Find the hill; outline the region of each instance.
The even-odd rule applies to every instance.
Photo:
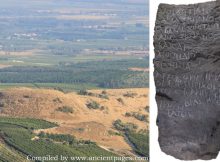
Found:
[[[74,136],[78,139],[94,141],[101,147],[107,150],[110,150],[120,155],[125,154],[133,155],[134,153],[132,146],[126,140],[123,135],[121,130],[114,126],[114,122],[120,119],[124,123],[131,123],[137,126],[137,132],[148,130],[147,117],[148,119],[148,110],[146,106],[148,105],[148,98],[146,94],[148,94],[148,89],[143,88],[137,89],[92,90],[89,91],[66,93],[54,90],[44,89],[16,88],[2,91],[0,94],[0,108],[1,116],[7,116],[23,118],[34,118],[43,119],[50,122],[56,123],[58,126],[53,128],[36,130],[33,132],[38,133],[42,132],[53,134],[69,134]]]

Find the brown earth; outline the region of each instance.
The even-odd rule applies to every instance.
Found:
[[[45,132],[54,133],[71,134],[75,136],[79,139],[89,140],[97,142],[97,144],[108,149],[112,149],[117,152],[126,153],[130,152],[132,149],[122,136],[108,134],[110,130],[116,132],[112,124],[115,120],[120,119],[125,123],[130,122],[138,125],[138,129],[148,129],[148,125],[146,122],[140,121],[132,117],[125,117],[125,112],[138,112],[141,114],[148,114],[145,109],[148,104],[148,89],[143,88],[137,89],[122,89],[106,90],[109,100],[91,96],[83,96],[76,93],[71,93],[65,94],[59,91],[42,89],[18,88],[14,88],[0,92],[0,101],[4,107],[0,108],[0,115],[19,117],[38,118],[57,123],[59,126],[55,128],[44,130]],[[101,106],[105,106],[103,110],[88,109],[86,105],[89,101],[97,101]],[[66,113],[57,111],[57,107],[68,106],[73,108],[74,112],[72,113]],[[90,92],[97,94],[101,94],[103,90],[91,90]],[[128,93],[136,94],[133,98],[123,96]],[[118,97],[123,100],[124,104],[118,101]],[[43,130],[38,130],[37,133]]]
[[[0,64],[0,69],[6,68],[11,66],[12,65],[8,65]]]
[[[133,67],[128,69],[131,71],[135,71],[144,72],[149,72],[149,68],[143,68]]]
[[[41,52],[41,50],[35,49],[31,50],[30,50],[19,52],[12,52],[0,51],[0,56],[32,56],[33,54]]]

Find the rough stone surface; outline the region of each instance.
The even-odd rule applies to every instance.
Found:
[[[159,6],[156,23],[154,39],[155,53],[154,65],[155,67],[154,75],[157,93],[156,98],[158,109],[158,116],[157,123],[159,130],[159,141],[161,150],[167,154],[183,160],[193,160],[200,159],[207,160],[216,158],[220,149],[220,3],[216,1],[190,5],[172,5],[162,4]]]

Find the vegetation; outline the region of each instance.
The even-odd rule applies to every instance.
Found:
[[[90,109],[100,109],[101,107],[99,103],[95,101],[92,101],[86,104],[86,106]]]
[[[64,93],[65,93],[64,89],[63,89],[60,87],[56,87],[53,89]]]
[[[86,91],[87,90],[80,90],[78,93],[79,95],[90,96],[101,98],[105,99],[109,99],[108,95],[105,93],[98,94]]]
[[[62,103],[61,99],[57,97],[58,98],[53,99],[53,102],[58,103]]]
[[[7,145],[14,149],[19,153],[25,155],[44,156],[49,154],[52,156],[58,155],[71,156],[101,156],[99,155],[106,156],[117,156],[102,149],[90,141],[81,141],[77,143],[74,138],[68,135],[58,135],[39,133],[40,139],[38,140],[30,140],[36,136],[36,135],[32,133],[31,129],[36,129],[49,128],[56,125],[45,121],[39,120],[22,119],[14,118],[4,118],[0,117],[0,135],[1,137]],[[70,144],[66,145],[65,141]],[[45,140],[46,138],[51,140]],[[54,142],[58,141],[62,143]]]
[[[138,120],[147,122],[148,120],[148,116],[143,114],[141,114],[137,112],[126,112],[125,116],[128,117],[133,117],[137,119]]]
[[[107,91],[103,90],[102,93],[103,95],[107,95]]]
[[[139,69],[147,69],[149,60],[148,55],[148,26],[147,21],[148,13],[146,9],[147,4],[144,0],[140,2],[120,1],[115,0],[109,1],[106,7],[106,0],[80,1],[59,1],[43,1],[23,0],[20,4],[15,0],[6,1],[0,5],[0,16],[5,18],[1,24],[0,45],[0,90],[16,87],[27,87],[41,89],[54,89],[63,93],[75,91],[79,92],[79,94],[92,96],[104,99],[108,99],[108,95],[106,91],[101,92],[101,94],[93,94],[80,91],[83,90],[113,88],[131,88],[148,87],[149,76],[147,71]],[[12,158],[16,157],[17,161],[23,161],[23,156],[30,154],[36,156],[50,155],[83,156],[115,156],[115,155],[99,147],[90,141],[79,141],[67,135],[40,134],[39,140],[30,140],[37,136],[33,133],[35,129],[44,129],[56,127],[57,124],[41,120],[25,118],[26,119],[0,117],[0,137],[4,142],[3,148],[0,152],[6,153],[8,157],[0,156],[0,161],[8,161],[13,162]],[[53,101],[58,107],[57,111],[68,113],[73,113],[74,109],[66,106],[60,107],[63,99],[54,97]],[[88,109],[94,109],[105,110],[104,113],[108,113],[108,108],[101,105],[94,101],[92,101],[87,104]],[[135,130],[137,126],[130,123],[125,123],[119,122],[115,125],[122,130]],[[23,100],[29,100],[31,96],[25,95]],[[0,109],[4,106],[4,102],[0,101]],[[6,147],[16,151],[7,152]],[[118,102],[124,103],[124,101],[119,99]],[[133,97],[129,94],[124,97]],[[63,9],[69,12],[64,13]]]
[[[58,134],[50,134],[42,132],[41,132],[37,135],[41,138],[39,139],[49,139],[56,142],[61,142],[65,143],[72,144],[74,143],[75,139],[74,137],[70,135]]]
[[[125,104],[123,99],[122,98],[118,98],[117,101],[120,102],[123,106]]]
[[[149,157],[149,132],[141,133],[137,133],[133,131],[127,131],[125,134],[129,141],[133,144],[134,148],[134,151],[140,155],[142,156]]]
[[[0,123],[8,124],[17,126],[28,129],[43,129],[55,127],[57,126],[57,124],[45,121],[46,120],[40,120],[36,119],[26,118],[22,119],[18,118],[4,117],[0,117]]]
[[[81,90],[77,93],[80,95],[88,96],[86,95],[90,96],[93,96],[93,93],[91,92],[86,91],[88,90]]]
[[[27,67],[23,66],[19,67],[12,67],[0,69],[0,82],[3,83],[33,83],[31,84],[38,83],[43,84],[47,83],[72,84],[79,84],[77,83],[86,84],[92,84],[102,88],[114,88],[147,87],[148,85],[148,74],[143,72],[133,71],[127,69],[132,66],[132,60],[124,60],[122,61],[104,61],[94,62],[80,63],[68,65],[62,65],[51,67]],[[137,62],[137,60],[134,60],[137,64],[133,66],[137,66],[141,61]],[[56,88],[62,91],[64,90],[59,87]],[[145,64],[148,60],[144,59]]]
[[[108,133],[109,135],[116,136],[122,136],[122,133],[113,131],[111,130],[109,130]]]
[[[73,113],[74,111],[72,107],[67,106],[63,106],[56,109],[56,111],[59,111],[65,113]]]
[[[113,126],[118,130],[121,131],[126,131],[124,132],[129,131],[133,131],[137,129],[138,127],[138,126],[132,123],[124,123],[119,119],[113,122]]]
[[[0,162],[26,162],[25,157],[18,153],[14,151],[10,150],[10,148],[5,145],[6,144],[0,143],[0,150],[1,154],[0,158]]]
[[[124,123],[119,119],[114,122],[113,121],[113,126],[119,131],[124,134],[124,137],[131,143],[133,148],[135,152],[142,156],[150,157],[149,156],[149,132],[145,131],[141,131],[137,132],[137,128],[138,128],[135,124],[131,123]]]
[[[145,111],[149,113],[149,106],[146,106],[145,109]]]
[[[74,137],[70,135],[60,134],[52,134],[41,132],[38,134],[38,138],[39,136],[41,140],[42,139],[46,141],[59,142],[66,145],[76,145],[74,146],[83,145],[96,145],[96,143],[89,140],[78,140],[74,138]]]
[[[132,93],[128,92],[122,96],[127,97],[133,98],[138,95],[136,93]]]
[[[5,22],[2,26],[2,32],[0,37],[1,41],[1,49],[8,55],[15,51],[16,52],[40,48],[43,54],[47,53],[55,57],[64,56],[62,55],[73,56],[83,53],[83,49],[88,49],[111,50],[115,52],[122,50],[134,50],[148,48],[148,27],[146,22],[147,12],[146,6],[147,2],[141,2],[133,3],[121,1],[108,1],[110,6],[105,5],[106,1],[93,0],[93,2],[87,1],[78,1],[74,3],[77,7],[78,14],[74,12],[69,12],[68,15],[70,18],[65,19],[62,12],[44,12],[44,9],[60,11],[63,7],[69,10],[73,9],[73,3],[69,2],[35,2],[24,0],[23,3],[27,6],[20,10],[20,4],[16,4],[16,0],[11,0],[10,2],[6,2],[1,5],[0,9],[4,11],[3,16],[6,15]],[[99,15],[103,15],[104,19],[94,16],[96,18],[94,19],[89,18],[90,14],[95,15],[95,13]],[[44,55],[40,57],[33,57],[37,60],[33,63],[38,63],[39,59],[44,59]],[[9,61],[12,59],[5,57],[1,57],[0,61]],[[33,19],[28,18],[27,14],[33,16]],[[22,62],[14,62],[14,64],[22,64]],[[36,8],[42,12],[35,12]],[[122,11],[122,7],[128,8]],[[111,25],[113,21],[117,25]],[[108,12],[110,8],[113,12]],[[86,18],[79,19],[84,16]],[[48,64],[41,64],[45,66]],[[12,19],[13,17],[13,21],[9,21]],[[111,21],[108,21],[110,17]],[[137,17],[139,21],[137,23]]]
[[[108,95],[106,94],[99,94],[98,97],[101,98],[105,99],[109,99]]]

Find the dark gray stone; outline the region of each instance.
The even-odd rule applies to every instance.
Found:
[[[220,149],[220,2],[211,2],[189,5],[173,5],[161,4],[158,9],[154,39],[155,54],[154,65],[155,67],[154,76],[157,94],[156,99],[158,107],[158,116],[157,123],[159,130],[159,143],[162,151],[176,158],[184,160],[193,160],[200,159],[207,160],[216,158]]]

